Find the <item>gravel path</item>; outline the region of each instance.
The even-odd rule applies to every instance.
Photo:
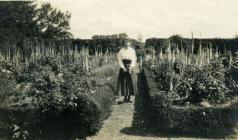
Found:
[[[134,103],[124,103],[122,104],[114,105],[112,111],[111,116],[107,119],[104,121],[104,125],[103,126],[100,130],[99,133],[94,136],[86,138],[88,139],[86,140],[155,140],[159,138],[154,138],[149,136],[145,137],[143,136],[139,136],[127,135],[120,131],[124,130],[123,129],[132,127],[133,116],[134,110]],[[166,140],[168,139],[166,138],[162,138]],[[132,99],[134,102],[134,97]],[[122,98],[118,99],[121,100],[122,100]]]
[[[134,111],[134,102],[133,103],[126,103],[115,105],[113,106],[111,116],[105,120],[103,126],[97,134],[91,137],[88,137],[87,140],[195,140],[193,139],[200,140],[205,140],[207,139],[184,137],[179,137],[171,136],[171,137],[164,135],[166,136],[154,136],[150,134],[147,134],[143,132],[143,128],[132,128],[133,117]],[[228,139],[238,139],[238,137],[234,138],[225,138]],[[132,100],[135,101],[133,96]],[[122,101],[122,98],[118,99]]]
[[[87,140],[195,140],[193,139],[200,140],[206,140],[206,139],[191,137],[175,136],[171,136],[167,134],[158,134],[154,135],[147,132],[142,128],[136,128],[132,126],[133,121],[136,121],[135,117],[134,119],[133,117],[137,116],[135,111],[134,108],[135,98],[133,95],[132,99],[133,103],[128,103],[118,104],[113,106],[112,109],[111,115],[105,120],[103,125],[99,132],[93,136],[89,137],[87,137]],[[225,138],[228,139],[234,139],[238,140],[238,136],[233,136],[233,138]],[[121,97],[116,101],[121,101],[124,99]],[[133,122],[136,123],[138,122]]]

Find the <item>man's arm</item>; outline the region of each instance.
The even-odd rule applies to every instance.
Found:
[[[131,66],[133,69],[136,65],[137,57],[136,56],[136,52],[132,47],[131,54],[131,61],[132,61]]]
[[[121,68],[122,68],[125,72],[126,70],[122,61],[121,50],[120,50],[117,56],[118,62]]]

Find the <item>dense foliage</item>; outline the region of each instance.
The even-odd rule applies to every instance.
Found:
[[[175,35],[173,36],[170,38],[172,46],[174,48],[176,48],[177,45],[181,50],[181,48],[185,48],[187,46],[191,46],[192,43],[190,42],[194,41],[194,50],[195,54],[199,49],[199,46],[201,42],[202,46],[207,46],[212,45],[212,46],[215,50],[216,46],[220,52],[223,53],[228,50],[231,50],[233,53],[237,51],[238,39],[236,38],[224,39],[220,38],[216,38],[206,39],[207,38],[200,39],[196,38],[194,39],[186,38]],[[163,48],[166,48],[165,42],[167,41],[167,38],[148,38],[147,40],[146,38],[145,47],[148,48],[154,48],[157,50],[159,50]]]
[[[2,101],[6,102],[1,110],[2,115],[6,116],[10,116],[10,119],[3,117],[0,118],[0,123],[4,123],[2,126],[4,133],[17,139],[35,139],[35,137],[50,137],[46,135],[50,135],[52,137],[59,137],[66,139],[80,137],[96,132],[101,126],[104,119],[110,113],[111,107],[114,101],[114,94],[110,88],[106,86],[102,86],[108,77],[108,76],[113,77],[116,73],[116,71],[110,73],[112,74],[99,77],[99,78],[92,76],[91,72],[86,72],[83,68],[81,61],[77,60],[56,59],[51,57],[43,57],[35,63],[30,63],[29,66],[21,65],[15,65],[10,62],[2,62],[1,67],[0,76],[2,77],[0,85]],[[17,127],[17,130],[12,131],[13,127]],[[0,133],[1,137],[5,135]],[[28,120],[24,119],[26,116]]]
[[[53,8],[50,4],[46,3],[39,6],[36,2],[28,1],[6,1],[4,2],[0,2],[0,17],[1,15],[0,24],[0,36],[1,40],[0,45],[1,47],[13,45],[17,44],[22,46],[19,47],[24,47],[24,39],[29,38],[37,38],[52,39],[67,38],[71,37],[71,33],[69,33],[69,29],[70,15],[68,12],[64,13],[55,8]]]
[[[0,65],[0,80],[1,78],[0,83],[0,99],[1,105],[7,104],[6,103],[6,99],[13,95],[17,93],[16,87],[17,85],[16,80],[14,76],[11,71],[10,72],[11,67],[7,67],[9,66],[5,63],[3,61]],[[5,67],[5,69],[2,68]]]
[[[237,80],[237,56],[232,54],[231,52],[222,54],[218,53],[218,49],[214,49],[210,46],[209,48],[203,48],[202,43],[195,55],[193,52],[194,44],[186,49],[181,49],[176,45],[175,50],[169,40],[166,48],[159,51],[158,55],[152,50],[148,55],[146,62],[144,81],[147,85],[143,88],[141,88],[141,94],[138,98],[142,105],[140,112],[144,123],[145,127],[154,131],[164,131],[182,134],[183,133],[195,134],[204,136],[220,136],[229,135],[234,133],[233,129],[235,124],[237,123],[237,89],[238,85]],[[151,127],[153,123],[153,129]]]
[[[75,45],[80,49],[84,47],[85,47],[89,49],[89,53],[94,55],[98,53],[98,52],[104,54],[109,52],[114,53],[118,52],[121,47],[125,45],[126,40],[128,40],[132,43],[132,47],[133,46],[137,49],[142,45],[139,41],[128,37],[129,36],[125,33],[118,33],[120,34],[106,35],[96,35],[92,36],[92,39],[77,39],[72,43]]]
[[[176,103],[181,104],[189,103],[194,104],[200,103],[205,100],[211,104],[215,103],[223,103],[229,100],[234,94],[237,89],[237,83],[235,77],[232,76],[232,72],[237,71],[234,66],[227,67],[226,61],[228,61],[228,56],[222,56],[218,59],[213,59],[209,64],[202,67],[197,66],[193,64],[188,64],[184,65],[179,60],[173,63],[167,60],[163,60],[159,61],[157,65],[151,65],[150,69],[154,72],[155,79],[157,80],[159,89],[167,92],[169,97]]]
[[[209,107],[205,106],[177,105],[172,103],[166,91],[162,91],[158,89],[157,82],[153,74],[150,70],[146,69],[141,75],[140,82],[143,83],[139,88],[139,95],[136,97],[137,103],[135,107],[137,113],[135,117],[140,119],[140,121],[136,121],[133,125],[140,128],[145,128],[143,129],[152,132],[159,133],[164,132],[168,132],[169,135],[173,134],[177,134],[180,136],[183,134],[195,135],[196,136],[210,138],[224,138],[224,136],[233,136],[230,134],[235,134],[234,128],[235,128],[237,121],[237,106],[238,102],[237,99],[231,100],[230,104],[222,103],[218,105]]]

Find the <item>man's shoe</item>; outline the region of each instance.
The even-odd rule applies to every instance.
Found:
[[[132,103],[134,102],[130,100],[126,100],[128,101],[127,102]]]
[[[126,103],[129,101],[126,99],[124,99],[123,102]]]

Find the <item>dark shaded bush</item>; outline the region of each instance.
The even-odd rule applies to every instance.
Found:
[[[15,99],[11,107],[2,108],[0,112],[0,123],[2,123],[0,130],[0,138],[6,137],[10,139],[14,138],[19,139],[74,139],[78,137],[81,138],[94,133],[99,130],[103,123],[103,120],[110,114],[111,108],[114,102],[114,92],[110,87],[104,84],[110,83],[108,84],[113,87],[115,85],[110,85],[115,80],[115,77],[104,83],[97,83],[96,77],[92,77],[92,75],[86,73],[75,63],[64,63],[64,61],[52,58],[44,58],[39,62],[27,68],[18,75],[18,81],[19,83],[28,85],[28,89],[23,92],[19,90],[19,94],[15,95]],[[113,77],[117,72],[115,71],[114,73],[110,71],[111,75],[104,75],[106,80],[108,76]]]
[[[15,77],[15,76],[17,73],[16,69],[17,70],[20,67],[16,67],[14,68],[10,61],[1,61],[0,64],[0,107],[5,105],[8,104],[8,100],[9,98],[17,93],[17,81]]]
[[[235,131],[231,129],[235,126],[235,123],[230,120],[233,116],[238,114],[234,114],[233,115],[234,111],[238,112],[237,108],[227,107],[213,107],[209,108],[201,107],[189,107],[167,106],[169,107],[158,106],[155,104],[153,104],[153,113],[151,113],[150,121],[149,123],[157,124],[152,126],[155,129],[164,131],[177,133],[194,134],[208,136],[212,134],[214,135],[218,134],[227,134],[225,133],[231,134]],[[152,104],[154,102],[153,101],[157,101],[156,98],[152,98]]]
[[[16,94],[17,90],[16,92],[16,85],[17,85],[16,81],[12,75],[6,72],[3,72],[0,68],[0,80],[1,78],[0,83],[0,106],[4,106],[6,103],[7,102],[6,99],[15,94]]]
[[[209,107],[189,105],[181,105],[183,106],[174,105],[170,100],[167,92],[163,92],[159,90],[155,80],[152,74],[149,70],[144,71],[145,78],[143,82],[147,84],[145,88],[148,89],[138,95],[144,97],[137,97],[142,100],[141,103],[144,104],[141,108],[141,114],[144,114],[144,124],[146,128],[157,132],[162,131],[169,132],[181,134],[193,134],[205,136],[222,136],[226,135],[233,134],[234,130],[233,129],[237,122],[238,116],[237,118],[238,110],[237,106],[238,102],[237,97],[227,103],[221,104],[215,106]]]
[[[45,111],[41,108],[31,107],[24,107],[20,106],[12,108],[1,108],[0,113],[0,121],[1,125],[0,130],[0,138],[6,138],[11,139],[14,137],[17,139],[35,139],[39,138],[48,139],[74,139],[78,137],[80,138],[93,134],[101,128],[103,121],[109,114],[111,110],[111,107],[114,102],[114,96],[111,90],[107,88],[102,89],[103,93],[97,93],[97,96],[92,96],[92,97],[85,95],[80,95],[72,102],[75,107],[66,107],[60,111],[57,109],[49,109]]]

